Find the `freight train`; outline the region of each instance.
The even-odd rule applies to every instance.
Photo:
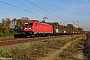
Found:
[[[83,32],[82,28],[81,31],[79,29],[77,30],[74,29],[69,26],[56,25],[53,23],[45,22],[47,23],[41,23],[37,20],[24,20],[24,22],[22,26],[22,33],[20,34],[15,34],[14,37],[16,38],[21,36],[26,37],[39,36],[44,36],[51,35],[49,36],[54,35],[68,34],[72,34],[81,33]]]

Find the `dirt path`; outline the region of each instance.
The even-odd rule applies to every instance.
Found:
[[[58,50],[56,50],[52,52],[49,53],[51,54],[46,55],[48,56],[42,57],[39,59],[37,60],[52,60],[62,52],[63,52],[63,50],[67,48],[74,42],[82,38],[84,35],[83,36],[72,41],[68,43],[67,43]]]

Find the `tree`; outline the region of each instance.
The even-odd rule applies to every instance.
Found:
[[[5,26],[6,24],[6,20],[4,19],[2,19],[2,26]]]
[[[6,18],[6,25],[9,29],[10,27],[10,22],[11,22],[10,18]]]
[[[58,22],[54,22],[55,27],[56,26],[59,26],[59,23]]]
[[[26,20],[30,18],[27,17],[21,17],[21,20]]]
[[[0,36],[2,37],[3,36],[2,29],[2,23],[0,23]]]
[[[2,23],[0,23],[0,33],[2,29]]]
[[[5,18],[7,19],[2,19],[2,33],[6,34],[9,33],[10,29],[10,25],[11,21],[10,18]]]
[[[18,19],[15,27],[16,31],[19,32],[21,31],[22,23],[23,25],[24,20],[20,19]]]

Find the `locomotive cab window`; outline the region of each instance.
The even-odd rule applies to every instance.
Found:
[[[27,23],[25,23],[24,26],[28,26],[32,27],[33,25],[33,23],[31,22]]]
[[[34,26],[32,25],[34,24],[30,22],[28,23],[30,27]]]
[[[28,23],[24,23],[24,26],[28,26]]]

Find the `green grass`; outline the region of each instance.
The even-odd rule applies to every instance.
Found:
[[[73,35],[75,36],[70,37],[72,36],[64,37],[60,38],[62,37],[59,38],[55,38],[48,40],[43,41],[39,41],[32,43],[28,43],[21,46],[11,48],[1,49],[0,50],[0,57],[12,58],[14,60],[21,60],[19,59],[25,60],[29,60],[27,59],[32,60],[36,60],[36,58],[45,56],[47,54],[51,51],[54,50],[58,49],[67,42],[72,41],[72,39],[77,37],[80,35]],[[55,59],[57,60],[57,58]]]
[[[18,34],[16,33],[7,33],[9,34],[5,34],[1,37],[0,35],[0,39],[3,39],[14,38],[14,34]]]
[[[82,40],[77,40],[79,41],[74,42],[66,49],[59,55],[57,57],[56,56],[54,60],[77,60],[76,54],[78,53],[78,48],[81,43],[82,45]]]
[[[0,39],[3,39],[14,38],[14,35],[10,35],[6,36],[0,37]]]

